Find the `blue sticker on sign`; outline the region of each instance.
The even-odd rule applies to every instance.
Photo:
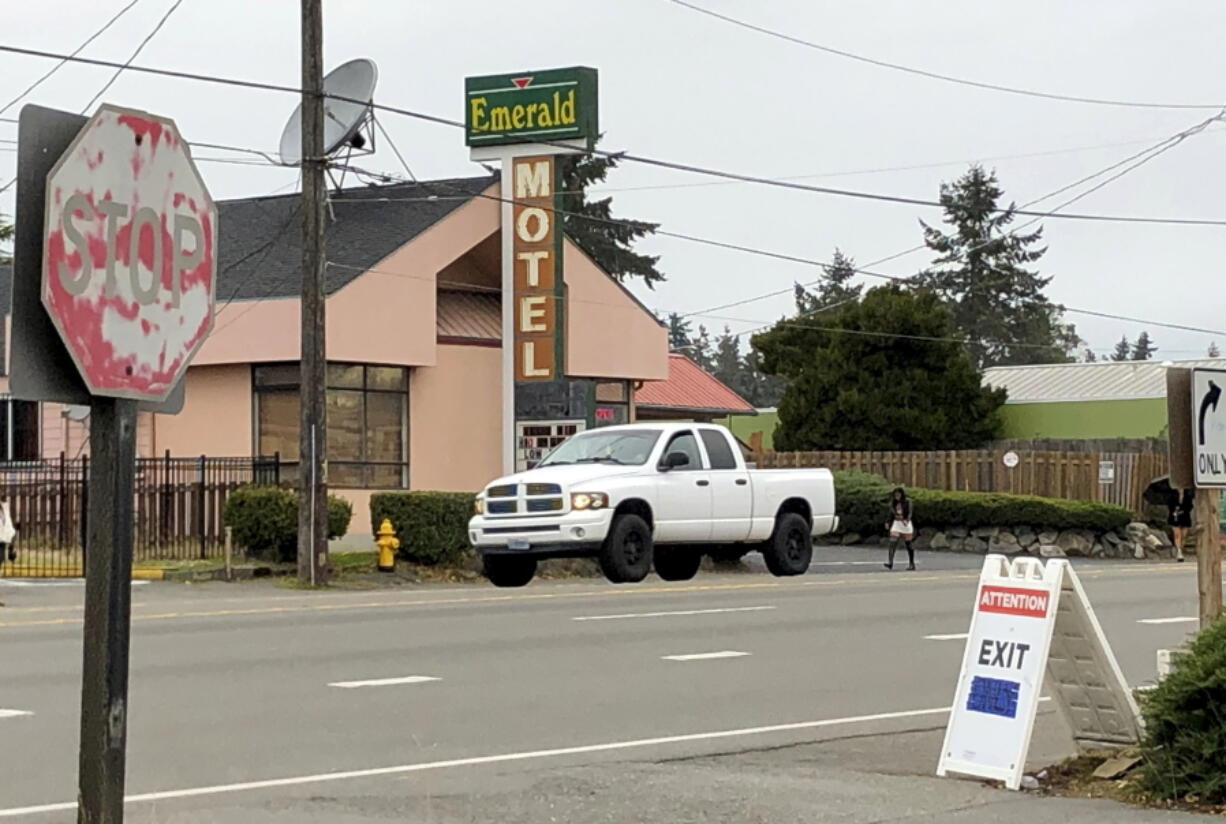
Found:
[[[975,676],[972,682],[967,701],[967,710],[1010,718],[1016,718],[1020,687],[1018,682],[987,677]]]

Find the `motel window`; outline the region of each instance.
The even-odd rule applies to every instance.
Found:
[[[38,460],[41,456],[39,433],[39,406],[38,402],[0,398],[0,461],[15,461]]]
[[[599,427],[625,424],[630,422],[629,408],[630,390],[628,381],[600,381],[595,384],[595,403],[594,426]]]
[[[406,488],[408,481],[407,446],[407,370],[400,367],[328,363],[326,401],[327,407],[328,479],[330,485],[343,488]],[[300,379],[298,363],[254,367],[256,450],[262,456],[280,455],[291,471],[299,459]]]

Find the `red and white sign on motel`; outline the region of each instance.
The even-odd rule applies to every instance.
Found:
[[[212,327],[215,298],[217,210],[173,121],[167,118],[104,104],[83,128],[47,178],[41,299],[92,394],[138,400],[163,400],[172,391]]]

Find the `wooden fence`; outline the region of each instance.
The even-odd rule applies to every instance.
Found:
[[[859,470],[884,476],[892,483],[913,487],[984,492],[1003,492],[1115,503],[1140,514],[1143,507],[1142,493],[1151,481],[1169,472],[1167,455],[1154,452],[1081,452],[1014,450],[1018,463],[1011,468],[1005,464],[1006,450],[967,450],[961,451],[895,452],[858,451],[762,452],[750,457],[759,468],[825,467],[834,470]]]

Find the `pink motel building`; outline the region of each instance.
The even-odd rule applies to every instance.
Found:
[[[486,176],[340,190],[332,195],[327,232],[328,461],[330,485],[354,504],[353,536],[368,536],[370,492],[401,489],[473,491],[500,473],[500,234],[497,178]],[[186,403],[180,415],[141,414],[138,447],[142,456],[280,456],[290,477],[298,454],[299,293],[301,280],[300,221],[297,195],[221,201],[216,326],[186,374]],[[574,430],[636,419],[636,391],[646,382],[669,381],[670,365],[666,330],[644,306],[568,239],[564,246],[566,374],[564,389],[518,410],[521,463],[529,463],[542,450]],[[77,410],[0,398],[0,460],[33,460],[87,452],[87,419]],[[8,292],[12,273],[5,267],[0,288]],[[8,294],[0,294],[7,316]]]

